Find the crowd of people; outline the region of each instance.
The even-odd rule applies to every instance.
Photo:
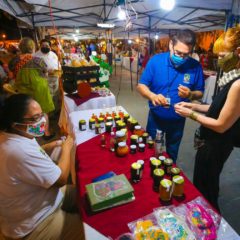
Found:
[[[39,51],[35,52],[36,47],[34,41],[28,38],[23,38],[19,44],[20,54],[10,61],[8,69],[0,62],[0,75],[4,80],[6,71],[12,71],[15,82],[15,86],[18,92],[3,100],[0,109],[0,150],[2,155],[0,163],[0,219],[1,231],[6,239],[35,239],[82,239],[84,234],[79,214],[74,213],[76,205],[69,199],[75,199],[74,186],[68,185],[68,179],[70,171],[70,158],[73,147],[73,138],[69,135],[64,142],[57,140],[41,146],[37,142],[35,138],[45,136],[45,139],[51,139],[52,134],[49,128],[49,113],[55,110],[54,98],[58,95],[59,88],[57,71],[61,68],[58,58],[51,48],[51,42],[45,39],[41,41]],[[166,133],[166,150],[172,159],[177,163],[178,152],[184,129],[186,117],[198,122],[201,126],[196,132],[197,151],[196,156],[193,182],[207,200],[218,210],[219,177],[223,167],[234,146],[240,146],[240,110],[239,106],[240,86],[240,26],[228,30],[214,43],[213,52],[218,55],[218,66],[222,69],[223,74],[218,83],[221,90],[215,98],[210,106],[195,103],[191,101],[201,99],[204,89],[204,82],[203,71],[200,63],[191,57],[196,41],[195,34],[189,30],[180,30],[170,37],[169,51],[149,57],[148,48],[144,49],[142,62],[143,72],[137,88],[141,95],[149,100],[149,110],[147,128],[148,133],[154,138],[158,128]],[[59,161],[55,164],[48,155],[55,146],[63,146]]]

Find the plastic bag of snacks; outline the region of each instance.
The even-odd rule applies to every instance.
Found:
[[[160,208],[154,209],[154,214],[161,229],[169,234],[171,240],[196,240],[195,236],[193,234],[184,220],[184,219],[170,211],[169,208],[164,208]]]
[[[142,218],[141,218],[129,223],[128,226],[131,231],[134,235],[134,239],[137,240],[157,240],[159,239],[164,240],[168,240],[170,239],[167,233],[162,230],[157,224],[157,222],[153,214],[150,214],[146,216]]]
[[[201,197],[197,197],[197,198],[185,204],[183,204],[177,207],[172,209],[173,212],[183,217],[186,221],[189,227],[195,235],[197,239],[202,240],[212,240],[217,239],[217,230],[218,230],[221,219],[220,215],[216,213],[206,201]]]

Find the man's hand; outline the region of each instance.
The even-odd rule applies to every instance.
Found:
[[[152,103],[154,106],[161,105],[163,106],[168,105],[168,101],[167,100],[162,94],[157,94],[159,95],[154,94],[151,98]]]
[[[178,88],[178,95],[182,98],[190,98],[191,96],[191,91],[188,87],[180,85]]]

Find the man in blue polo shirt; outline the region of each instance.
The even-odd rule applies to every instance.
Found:
[[[204,80],[202,68],[200,63],[188,56],[191,54],[196,41],[195,34],[190,30],[180,30],[171,36],[169,44],[169,52],[156,55],[150,59],[142,75],[137,88],[141,95],[149,100],[149,109],[150,107],[148,118],[147,131],[154,139],[156,135],[156,129],[159,129],[165,132],[166,140],[166,146],[167,152],[176,163],[179,147],[184,129],[185,119],[174,112],[174,104],[183,101],[188,101],[201,98],[204,90]]]

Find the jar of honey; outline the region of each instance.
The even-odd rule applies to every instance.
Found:
[[[132,182],[136,183],[140,181],[141,166],[142,165],[136,162],[132,164],[131,167],[131,178]]]
[[[131,144],[133,145],[137,145],[138,141],[138,136],[136,135],[131,135],[130,140]]]
[[[171,195],[172,181],[171,181],[167,179],[163,179],[162,181],[161,179],[159,190],[160,199],[163,201],[170,201],[171,199]]]
[[[175,167],[171,169],[171,176],[173,177],[180,174],[181,170],[179,168]]]
[[[147,142],[147,138],[148,140],[149,135],[146,131],[145,134],[144,132],[142,136],[143,140],[143,143],[146,144]]]
[[[133,131],[134,131],[135,127],[135,126],[139,125],[138,124],[137,120],[133,119],[131,119],[130,126],[130,130]]]
[[[162,165],[164,165],[164,161],[166,160],[166,157],[162,155],[161,156],[160,155],[158,159],[162,162]]]
[[[128,154],[129,150],[128,145],[127,147],[126,142],[119,142],[118,145],[117,150],[116,152],[117,156],[122,157],[126,156]]]
[[[94,130],[95,129],[95,125],[96,121],[94,118],[90,118],[89,121],[89,129]]]
[[[124,131],[117,131],[116,134],[116,141],[117,143],[121,142],[125,142],[126,140],[126,132]]]
[[[107,116],[109,117],[106,117],[106,122],[113,122],[113,118],[111,116]]]
[[[121,130],[121,125],[123,124],[122,120],[119,120],[115,122],[116,128],[117,131]]]
[[[106,131],[107,133],[111,133],[112,131],[112,122],[106,122],[105,125]]]
[[[173,186],[173,190],[172,195],[175,197],[182,197],[184,193],[184,178],[182,176],[178,175],[177,175],[172,178]]]
[[[144,131],[143,130],[140,125],[138,125],[134,127],[134,132],[133,130],[134,135],[138,135],[140,138],[142,136]]]
[[[125,113],[123,118],[125,123],[127,124],[127,122],[129,118],[130,117],[128,113]]]
[[[164,176],[164,174],[165,174],[163,169],[155,169],[153,172],[154,188],[156,191],[160,191],[159,190],[160,183]]]
[[[148,146],[151,150],[154,146],[154,141],[153,140],[149,140],[148,142]]]
[[[164,160],[164,169],[166,174],[171,175],[171,171],[173,163],[173,160],[169,158],[168,158]]]
[[[80,120],[79,123],[79,130],[81,131],[85,131],[86,129],[86,121],[84,120]]]
[[[153,176],[153,171],[158,168],[160,168],[161,164],[160,160],[156,159],[152,159],[154,160],[151,160],[151,165],[150,163],[151,171],[151,176]]]
[[[101,127],[100,124],[95,124],[95,134],[99,134],[103,131],[101,131]]]
[[[103,128],[104,128],[104,118],[100,117],[98,119],[98,124],[100,124],[100,127]]]
[[[114,118],[115,123],[120,120],[121,120],[121,119],[119,115],[116,115]]]

